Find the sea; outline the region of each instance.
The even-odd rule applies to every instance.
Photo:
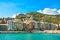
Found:
[[[7,33],[5,34],[0,34],[0,40],[60,40],[60,34],[55,34],[43,33]]]

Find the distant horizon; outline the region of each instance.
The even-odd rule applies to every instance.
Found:
[[[17,14],[22,13],[24,14],[30,12],[40,12],[46,14],[55,14],[53,15],[58,14],[60,14],[60,0],[0,0],[0,18],[6,17],[4,18],[9,17],[10,17],[14,18]]]

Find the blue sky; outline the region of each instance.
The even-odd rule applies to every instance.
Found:
[[[17,14],[22,13],[33,12],[37,12],[39,10],[44,10],[46,8],[55,9],[59,10],[60,8],[60,0],[0,0],[0,17],[11,17]]]

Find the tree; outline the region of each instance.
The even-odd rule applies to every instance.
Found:
[[[58,30],[60,30],[59,23],[60,25],[60,15],[56,15],[56,20],[55,18],[56,21],[55,22],[58,26]]]
[[[25,16],[24,14],[20,14],[16,16],[17,19],[21,19],[26,17]]]

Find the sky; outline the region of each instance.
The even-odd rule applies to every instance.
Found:
[[[54,14],[60,14],[60,0],[0,0],[0,18],[7,17],[13,17],[11,18],[17,17],[15,16],[21,13],[25,14],[29,12],[38,12],[46,14],[51,14],[49,15]]]

